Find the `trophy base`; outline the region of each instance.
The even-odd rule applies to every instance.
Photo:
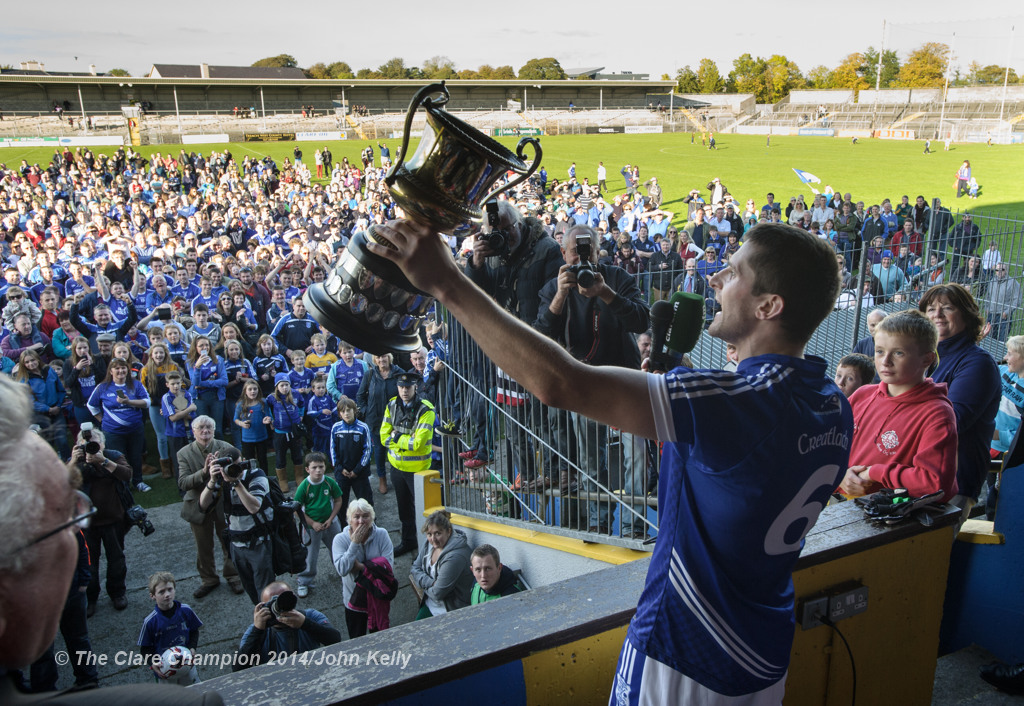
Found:
[[[409,352],[420,349],[422,343],[419,330],[425,315],[433,303],[433,299],[413,286],[395,264],[368,251],[366,247],[367,237],[359,233],[350,242],[340,262],[324,282],[310,286],[303,297],[304,304],[314,319],[343,340],[358,348],[379,355],[390,351]]]

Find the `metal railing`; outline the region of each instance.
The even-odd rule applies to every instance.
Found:
[[[449,358],[437,392],[439,417],[459,423],[461,435],[445,437],[443,449],[443,480],[446,505],[462,513],[569,537],[639,549],[658,530],[655,516],[659,454],[655,443],[600,424],[576,414],[543,405],[508,378],[483,353],[456,321],[443,311],[442,317],[449,329]],[[466,468],[460,452],[473,451],[472,458],[487,460],[476,468]]]
[[[504,523],[585,540],[637,548],[657,531],[657,480],[660,458],[659,445],[565,411],[545,406],[516,385],[486,357],[458,323],[442,310],[441,317],[448,327],[450,353],[437,396],[440,418],[458,423],[462,433],[444,438],[442,479],[447,505],[464,513]],[[956,281],[970,288],[992,328],[981,344],[999,361],[1005,353],[1005,338],[1024,331],[1019,295],[1024,285],[1024,221],[989,211],[972,215],[979,232],[962,234],[963,211],[933,212],[921,250],[904,275],[904,284],[886,293],[878,279],[869,242],[856,253],[858,266],[850,286],[808,343],[807,352],[827,359],[831,372],[859,339],[867,335],[866,313],[875,307],[891,312],[916,306],[923,292],[934,283]],[[695,368],[723,368],[726,364],[725,343],[704,332],[689,356]],[[998,284],[994,255],[981,259],[993,240],[1012,286]],[[1001,315],[1006,299],[996,294],[996,286],[1019,293],[1005,320]],[[487,462],[469,470],[458,454],[468,451]],[[716,308],[712,300],[707,308],[710,315]],[[870,297],[858,297],[856,293],[868,291]],[[925,267],[934,252],[935,264]],[[646,284],[643,274],[638,276],[638,284]]]

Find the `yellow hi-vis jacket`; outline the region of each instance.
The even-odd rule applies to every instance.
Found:
[[[397,395],[388,403],[380,430],[381,443],[387,450],[389,463],[395,468],[404,472],[416,472],[429,469],[435,412],[432,403],[420,398],[415,398],[407,409]]]

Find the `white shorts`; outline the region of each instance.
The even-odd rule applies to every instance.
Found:
[[[621,652],[609,701],[609,706],[662,706],[668,704],[683,704],[695,706],[781,706],[784,694],[786,675],[774,684],[760,691],[749,694],[734,696],[720,694],[702,685],[676,670],[636,650],[627,639]]]

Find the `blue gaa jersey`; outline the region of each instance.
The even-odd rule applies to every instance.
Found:
[[[720,695],[735,696],[760,691],[780,681],[787,672],[794,629],[794,595],[792,572],[807,534],[847,470],[853,425],[852,411],[845,397],[827,376],[824,359],[766,355],[743,360],[735,372],[677,369],[664,376],[649,376],[649,387],[659,440],[665,441],[659,483],[659,535],[637,612],[628,630],[626,652],[631,647]]]
[[[140,647],[152,647],[158,655],[168,648],[176,646],[187,646],[190,631],[200,629],[203,624],[191,608],[187,605],[174,600],[174,612],[169,617],[157,608],[152,611],[144,621],[137,643]]]

